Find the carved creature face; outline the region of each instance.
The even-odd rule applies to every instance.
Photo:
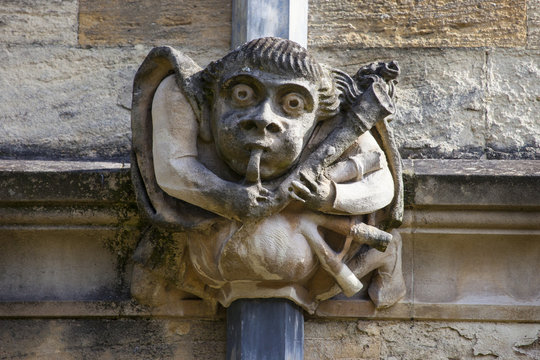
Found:
[[[262,179],[270,179],[285,173],[296,161],[315,126],[318,101],[317,85],[305,79],[294,78],[284,75],[279,75],[257,70],[246,69],[224,75],[222,81],[217,84],[212,120],[212,130],[217,149],[224,160],[234,171],[241,175],[245,175],[252,151],[262,149],[260,164],[260,175]]]

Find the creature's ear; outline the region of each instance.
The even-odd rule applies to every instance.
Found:
[[[334,69],[322,65],[324,77],[323,75],[321,79],[321,83],[319,88],[317,121],[319,121],[328,119],[336,115],[340,110],[340,100],[339,96],[341,93],[341,89],[337,85],[334,76]]]

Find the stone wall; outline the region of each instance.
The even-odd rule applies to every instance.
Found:
[[[540,110],[540,23],[539,6],[536,0],[482,0],[421,2],[413,1],[395,1],[311,0],[309,16],[309,47],[320,61],[353,72],[362,64],[380,59],[397,59],[404,72],[398,90],[399,112],[396,117],[395,127],[402,155],[412,158],[446,158],[535,159],[539,156],[540,128],[537,121]],[[158,1],[90,0],[5,0],[0,6],[0,158],[78,159],[125,160],[129,158],[130,138],[129,118],[131,83],[136,69],[153,45],[170,45],[180,48],[202,65],[225,54],[229,49],[231,26],[231,2],[219,0],[162,0]]]
[[[0,337],[2,341],[0,357],[8,359],[89,359],[134,360],[145,359],[224,360],[226,350],[225,325],[223,321],[202,321],[170,319],[107,319],[103,320],[41,319],[37,320],[0,320]],[[538,359],[540,355],[540,344],[537,337],[538,326],[531,324],[481,323],[424,321],[412,321],[408,322],[388,321],[381,322],[360,320],[342,321],[326,321],[315,320],[305,322],[305,360],[349,360],[353,359],[372,360],[378,359],[399,360],[427,359],[432,360],[465,359]]]
[[[225,351],[224,311],[185,300],[178,309],[148,310],[132,302],[129,295],[130,255],[138,238],[138,221],[127,174],[129,170],[131,85],[135,71],[153,45],[171,45],[182,49],[203,66],[229,51],[231,2],[224,0],[5,0],[0,3],[0,160],[0,189],[0,359],[223,359]],[[454,166],[439,161],[440,175],[407,161],[407,213],[403,229],[408,297],[389,312],[376,312],[366,301],[332,300],[306,322],[306,359],[540,359],[540,312],[538,276],[539,236],[538,165],[527,161],[524,171],[499,171],[497,166],[461,162]],[[398,89],[399,112],[393,122],[403,158],[462,159],[537,159],[540,153],[540,6],[537,0],[396,1],[310,0],[309,46],[319,60],[351,72],[367,62],[396,58],[404,71]],[[482,189],[493,184],[489,197]],[[42,158],[45,162],[17,161]],[[472,252],[479,260],[463,254]],[[85,163],[61,160],[94,161]]]
[[[363,291],[352,298],[339,297],[323,302],[314,316],[306,319],[306,359],[469,359],[477,358],[530,359],[540,358],[540,279],[537,274],[540,255],[540,173],[534,161],[517,161],[433,160],[405,160],[406,209],[404,223],[400,230],[403,240],[403,268],[408,293],[404,299],[389,309],[376,310]],[[163,304],[149,309],[130,298],[129,290],[133,269],[131,260],[143,223],[137,214],[128,167],[119,163],[0,160],[0,188],[9,190],[0,195],[0,358],[13,359],[53,358],[58,359],[222,359],[225,346],[225,310],[195,299],[166,301],[174,292],[163,291],[155,295]]]

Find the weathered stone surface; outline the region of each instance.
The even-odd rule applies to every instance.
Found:
[[[50,161],[36,161],[0,160],[0,188],[9,190],[0,193],[0,203],[23,202],[28,205],[37,204],[46,204],[51,206],[55,204],[67,206],[82,203],[85,207],[102,203],[125,203],[133,205],[135,201],[131,181],[129,175],[129,164],[96,162]]]
[[[527,40],[527,44],[528,48],[536,49],[540,48],[540,1],[536,0],[528,0],[527,7],[528,20],[527,25],[528,31]]]
[[[78,0],[5,0],[0,3],[0,43],[5,44],[64,44],[73,45],[77,44],[77,22]]]
[[[487,104],[487,124],[488,128],[486,144],[491,158],[531,158],[540,159],[540,50],[522,50],[518,52],[499,49],[494,49],[488,53],[487,70],[489,100]]]
[[[47,359],[150,359],[219,360],[225,358],[225,321],[217,321],[121,319],[68,319],[64,320],[0,320],[0,357],[17,360],[42,358]],[[540,334],[537,324],[480,323],[464,322],[360,321],[334,321],[330,322],[310,320],[305,322],[305,358],[313,360],[357,359],[376,360],[380,359],[397,360],[429,359],[434,360],[461,359],[473,359],[477,358],[514,360],[537,359],[540,354],[538,347]]]
[[[133,77],[140,63],[149,49],[141,46],[121,48],[81,49],[53,46],[45,47],[17,46],[0,48],[0,156],[53,159],[67,158],[90,159],[129,159],[130,143],[130,121],[129,116]],[[216,48],[199,49],[186,51],[201,63],[207,63],[215,54]]]
[[[540,284],[534,264],[540,256],[540,246],[537,238],[527,237],[523,234],[513,234],[502,231],[498,234],[492,230],[491,234],[475,229],[465,231],[454,228],[454,233],[445,234],[424,232],[420,229],[419,234],[412,234],[414,241],[414,298],[415,303],[431,303],[436,304],[447,303],[482,304],[514,304],[518,302],[538,305],[540,294]]]
[[[323,59],[330,64],[346,71],[351,71],[360,64],[372,62],[377,60],[398,59],[402,72],[398,86],[396,87],[398,111],[392,124],[402,156],[408,157],[478,158],[482,156],[486,133],[485,122],[485,55],[483,51],[473,50],[410,49],[406,50],[390,49],[341,50],[316,48],[315,52],[317,57]],[[504,145],[506,139],[502,137],[501,141]]]
[[[327,1],[318,0],[310,2],[309,23],[310,46],[353,48],[357,47],[467,47],[490,46],[512,47],[525,45],[527,32],[526,8],[526,0],[503,0],[499,1],[477,0],[456,1],[445,0],[421,2],[415,1],[375,1],[335,0]]]
[[[538,74],[538,50],[493,50],[486,56],[485,51],[476,49],[407,49],[377,49],[353,50],[313,48],[317,59],[350,72],[360,65],[377,60],[399,59],[402,75],[398,88],[398,113],[394,121],[397,140],[403,157],[446,158],[477,158],[485,156],[492,158],[537,158],[538,146],[534,147],[534,138],[538,139],[538,102],[540,78]],[[0,48],[0,155],[4,157],[22,157],[95,159],[128,158],[130,146],[129,131],[129,109],[131,105],[131,80],[148,47],[80,49],[17,46]],[[186,52],[202,65],[224,54],[228,49],[214,47],[200,48],[190,47]],[[485,59],[489,59],[489,78]],[[486,129],[486,118],[489,122],[489,130]],[[485,152],[486,145],[493,149]]]
[[[84,158],[126,157],[129,151],[129,113],[120,97],[124,88],[127,88],[136,69],[139,51],[132,49],[88,50],[57,48],[12,47],[0,49],[0,89],[0,131],[3,135],[0,151],[4,156],[15,156],[23,154],[29,157],[52,158],[78,157]]]
[[[79,44],[84,45],[112,45],[143,44],[198,46],[203,45],[229,48],[231,32],[231,2],[220,0],[207,0],[203,1],[193,0],[162,0],[158,1],[150,0],[137,1],[117,0],[79,0]]]
[[[0,358],[19,359],[56,359],[60,360],[75,359],[142,359],[175,359],[220,360],[225,358],[225,322],[152,320],[132,319],[111,320],[103,319],[95,320],[87,319],[85,320],[0,320],[0,340],[2,344],[0,351]]]
[[[116,256],[104,247],[105,239],[115,237],[114,231],[101,229],[96,226],[88,232],[77,229],[55,229],[36,231],[30,227],[26,228],[21,226],[12,230],[2,230],[0,238],[0,246],[3,250],[0,255],[0,301],[92,300],[103,300],[129,297],[126,285],[122,286],[122,277],[117,274]]]

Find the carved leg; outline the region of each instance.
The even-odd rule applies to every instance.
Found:
[[[307,221],[303,221],[300,225],[300,230],[303,235],[318,258],[322,267],[334,277],[346,296],[352,296],[360,290],[362,289],[363,285],[347,265],[343,263],[339,257],[328,245],[318,231],[317,224],[309,220]]]
[[[368,225],[364,223],[357,223],[352,227],[350,231],[353,241],[363,244],[366,244],[382,252],[384,252],[392,239],[392,235],[373,226]]]
[[[384,252],[386,248],[392,239],[392,235],[371,225],[368,225],[362,222],[354,223],[350,216],[338,216],[313,213],[308,215],[310,220],[322,227],[328,229],[345,236],[350,235],[353,241],[363,244],[366,244],[382,252]]]
[[[405,294],[406,290],[402,273],[401,252],[402,242],[399,233],[395,230],[390,234],[374,227],[363,223],[359,223],[351,227],[350,218],[342,216],[336,216],[316,214],[311,214],[304,219],[301,225],[301,231],[304,235],[326,271],[333,275],[346,296],[352,296],[363,287],[358,279],[377,269],[377,273],[373,278],[368,291],[370,296],[377,308],[384,308],[392,305],[401,299]],[[317,230],[318,225],[344,235],[350,233],[354,241],[367,244],[373,247],[365,255],[354,259],[347,266],[340,260],[338,256],[328,245]]]

